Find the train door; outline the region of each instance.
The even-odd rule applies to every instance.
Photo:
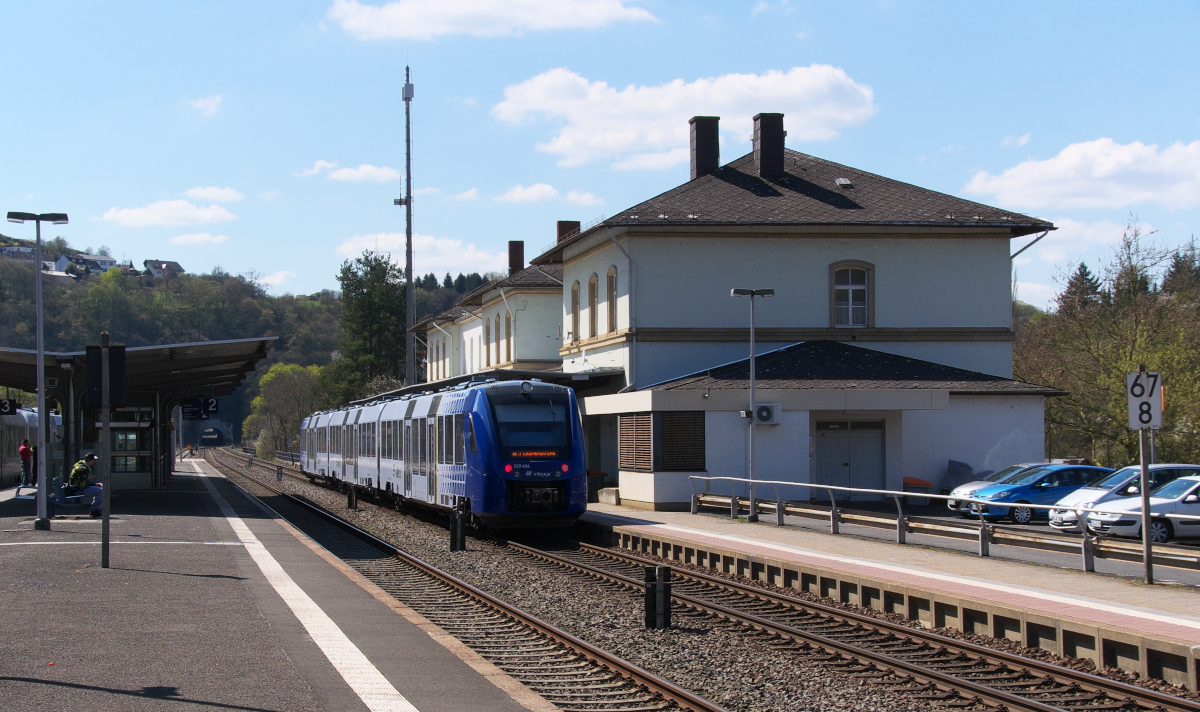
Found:
[[[403,487],[405,496],[411,496],[412,486],[413,462],[412,423],[411,419],[407,419],[403,421]]]
[[[438,446],[439,442],[438,416],[428,418],[429,439],[428,467],[429,476],[427,493],[428,501],[435,503],[438,501],[437,474],[440,448]]]

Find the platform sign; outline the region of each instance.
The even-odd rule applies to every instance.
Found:
[[[21,407],[21,403],[12,399],[0,399],[0,415],[14,415]]]
[[[183,400],[181,404],[182,420],[202,420],[207,419],[206,415],[203,410],[203,398],[189,398]]]
[[[202,397],[202,412],[206,419],[208,414],[219,414],[219,403],[217,398],[213,397]]]
[[[1160,372],[1141,371],[1127,374],[1127,389],[1129,428],[1133,431],[1146,429],[1155,430],[1162,428],[1163,392]]]

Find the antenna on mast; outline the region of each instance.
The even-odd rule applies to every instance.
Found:
[[[414,87],[410,80],[410,68],[406,66],[405,83],[403,87],[403,100],[405,104],[405,140],[406,148],[405,171],[405,197],[395,199],[393,204],[406,207],[406,318],[405,322],[406,338],[405,369],[405,385],[415,384],[415,334],[409,329],[415,321],[415,302],[413,276],[412,231],[411,139],[411,102],[414,96]]]

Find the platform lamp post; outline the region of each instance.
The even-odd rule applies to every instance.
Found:
[[[34,523],[34,528],[40,530],[50,530],[47,496],[48,489],[47,464],[48,457],[46,433],[49,419],[46,407],[42,286],[41,264],[42,260],[42,246],[40,226],[42,222],[50,222],[56,225],[68,224],[68,216],[63,213],[52,213],[38,214],[19,212],[8,212],[7,217],[8,221],[21,224],[27,221],[34,221],[36,226],[35,277],[36,307],[36,342],[37,360],[36,367],[38,422],[38,461],[36,505],[37,516]]]
[[[749,383],[750,407],[748,412],[750,418],[748,468],[750,484],[749,514],[746,520],[757,523],[758,519],[755,485],[755,426],[757,418],[755,396],[756,381],[755,358],[756,345],[755,334],[755,298],[765,298],[774,296],[774,289],[740,289],[736,288],[731,290],[731,297],[749,297],[751,309],[750,332]]]

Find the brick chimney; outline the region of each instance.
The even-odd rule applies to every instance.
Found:
[[[719,117],[713,116],[695,116],[689,120],[690,132],[691,181],[713,172],[719,167],[719,140],[718,127]]]
[[[754,158],[759,177],[768,180],[778,180],[784,176],[784,144],[783,113],[762,113],[754,116]]]
[[[581,221],[560,221],[557,221],[557,242],[559,243],[579,232]]]
[[[508,241],[509,268],[509,274],[510,276],[524,269],[524,241]]]

